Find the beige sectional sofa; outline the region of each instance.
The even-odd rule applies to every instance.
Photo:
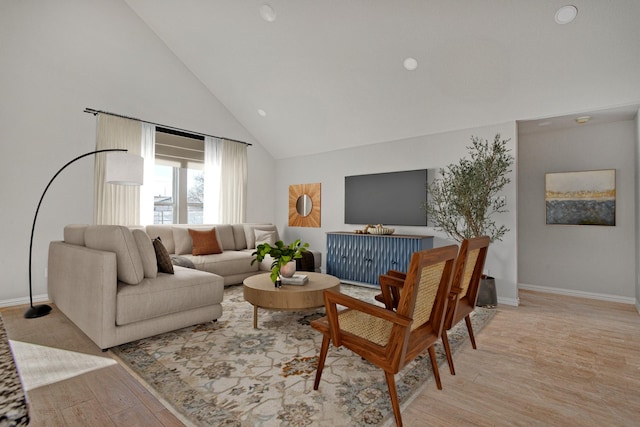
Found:
[[[256,235],[260,238],[271,232],[271,238],[279,239],[275,226],[268,224],[239,224],[235,225],[157,225],[134,228],[111,225],[68,225],[64,231],[64,241],[50,242],[48,266],[48,294],[53,303],[92,340],[102,349],[199,323],[214,320],[221,316],[224,285],[240,284],[246,277],[270,270],[270,259],[251,265]],[[203,230],[215,228],[221,253],[204,255],[191,255],[193,245],[188,228]],[[173,266],[173,275],[159,271],[153,242],[159,236],[168,253],[192,262],[196,269]],[[320,253],[314,251],[315,270],[319,271],[321,263]]]
[[[252,256],[256,246],[256,235],[264,235],[266,231],[273,233],[272,241],[281,240],[276,225],[252,223],[250,224],[194,225],[150,225],[146,227],[147,234],[153,239],[159,237],[169,253],[193,262],[196,269],[216,274],[223,277],[225,286],[242,283],[245,278],[259,273],[269,271],[272,260],[268,257],[260,263],[251,264]],[[223,252],[219,254],[199,255],[192,255],[193,243],[188,230],[211,230],[212,228],[216,229],[216,234]],[[308,250],[313,254],[314,270],[319,272],[321,265],[321,253],[314,250]]]

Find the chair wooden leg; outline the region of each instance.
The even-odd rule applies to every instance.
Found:
[[[314,385],[314,390],[318,390],[321,377],[325,362],[330,342],[329,336],[324,334],[323,335],[323,339],[320,354],[318,358],[318,363]]]
[[[451,375],[455,375],[455,370],[453,362],[452,355],[450,347],[446,330],[443,330],[442,337],[443,347],[444,347],[448,365],[449,365]]]
[[[438,368],[436,355],[435,350],[433,345],[428,348],[428,350],[429,354],[433,371],[435,380],[436,380],[437,388],[442,391],[442,386]]]
[[[471,322],[470,315],[465,316],[465,320],[469,335],[472,345],[473,349],[477,349],[475,340],[472,326]]]
[[[402,427],[402,421],[400,409],[395,382],[394,374],[389,372],[385,371],[385,375],[391,399],[392,406],[394,413],[397,427]]]

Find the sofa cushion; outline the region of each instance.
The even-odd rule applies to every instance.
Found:
[[[192,241],[192,255],[206,255],[223,253],[217,238],[216,228],[206,231],[197,230],[189,228],[188,231]]]
[[[254,229],[255,239],[255,246],[266,243],[270,245],[270,246],[274,246],[276,241],[276,231],[269,231]]]
[[[231,224],[230,226],[232,229],[235,245],[235,250],[240,250],[247,249],[247,245],[244,228],[243,224]]]
[[[116,253],[117,273],[118,280],[133,285],[140,283],[144,277],[144,271],[142,261],[134,238],[130,229],[124,226],[112,225],[93,225],[88,226],[84,234],[85,244],[88,248],[112,252]]]
[[[254,230],[275,231],[275,241],[279,240],[278,232],[276,226],[271,224],[244,224],[245,236],[247,244],[247,249],[255,249],[256,246],[255,241],[255,234]]]
[[[172,261],[169,254],[162,241],[160,237],[156,237],[158,238],[153,239],[153,246],[156,256],[158,271],[164,273],[170,274],[174,274],[174,270]]]
[[[257,272],[259,268],[258,262],[251,265],[252,256],[250,251],[226,251],[220,254],[207,255],[201,256],[194,256],[184,255],[184,257],[192,261],[197,269],[219,275],[224,277],[229,276],[253,272]]]
[[[156,278],[158,271],[158,266],[156,253],[151,240],[144,230],[138,229],[133,229],[132,231],[138,250],[140,254],[143,266],[144,276],[150,278]]]
[[[220,247],[223,251],[232,250],[237,250],[235,241],[234,232],[232,226],[228,224],[222,224],[220,225],[215,225],[216,233]]]
[[[175,245],[175,249],[174,254],[177,255],[191,254],[193,249],[192,245],[192,241],[187,228],[185,227],[175,226],[172,227],[173,233],[173,240]]]
[[[123,325],[202,307],[221,303],[223,298],[223,278],[209,273],[175,266],[175,275],[169,275],[161,273],[154,279],[145,278],[136,286],[130,286],[119,282],[117,292],[116,325]]]
[[[151,239],[156,239],[154,238],[160,237],[165,248],[170,254],[175,253],[175,246],[173,238],[173,226],[166,224],[168,225],[147,225],[146,228],[147,233]]]
[[[65,243],[77,245],[81,246],[85,246],[85,242],[84,235],[85,231],[88,226],[87,224],[71,224],[64,227],[63,238]]]

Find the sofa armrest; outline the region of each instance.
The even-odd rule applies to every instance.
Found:
[[[61,242],[51,242],[49,247],[48,270],[48,290],[49,296],[55,305],[77,326],[99,346],[104,349],[105,338],[113,334],[116,326],[116,308],[117,274],[116,254],[112,252],[97,250]]]
[[[317,272],[321,272],[322,262],[322,252],[319,251],[314,249],[306,249],[310,252],[313,253],[314,257],[314,271]]]

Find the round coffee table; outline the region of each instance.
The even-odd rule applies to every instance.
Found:
[[[308,275],[308,282],[303,285],[283,285],[279,288],[276,288],[270,278],[270,273],[258,274],[244,279],[243,294],[245,300],[254,306],[254,319],[253,326],[257,329],[258,308],[273,310],[291,311],[315,308],[324,306],[323,291],[329,289],[340,290],[340,282],[338,278],[326,274],[311,272],[298,273]]]

